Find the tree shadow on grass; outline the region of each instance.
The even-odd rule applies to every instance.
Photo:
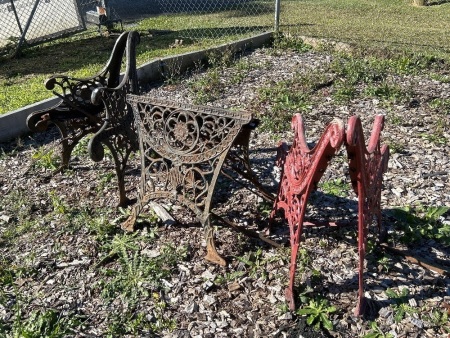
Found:
[[[428,0],[426,6],[433,6],[442,5],[448,3],[450,3],[450,0]]]
[[[117,35],[106,37],[95,34],[87,34],[86,38],[58,40],[24,50],[23,56],[19,59],[3,59],[0,65],[0,78],[10,79],[18,76],[25,77],[41,74],[51,75],[72,73],[77,70],[88,67],[94,68],[92,73],[82,77],[93,76],[106,65],[116,41]],[[200,39],[209,38],[220,39],[242,35],[254,34],[270,30],[270,26],[248,26],[236,26],[213,28],[194,28],[175,31],[164,31],[164,34],[149,34],[145,32],[141,32],[141,41],[137,48],[137,54],[148,53],[168,50],[177,38],[192,38],[183,41],[182,47],[195,43],[194,39]],[[170,54],[177,55],[177,50],[173,49]],[[167,55],[162,54],[161,57],[169,56]]]

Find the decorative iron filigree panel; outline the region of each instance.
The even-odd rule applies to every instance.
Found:
[[[188,207],[195,213],[206,229],[208,246],[208,250],[213,250],[212,233],[209,228],[209,221],[211,202],[217,179],[229,150],[233,145],[243,126],[251,121],[252,117],[250,113],[244,112],[236,112],[205,106],[197,106],[164,100],[149,96],[127,95],[127,101],[132,105],[139,137],[139,143],[141,154],[141,184],[138,203],[134,209],[132,215],[122,227],[131,231],[137,216],[148,201],[154,199],[170,199],[175,200]],[[216,257],[220,264],[225,262]]]
[[[342,121],[336,120],[329,125],[314,148],[310,150],[305,141],[303,119],[298,113],[293,119],[294,141],[290,149],[284,142],[280,145],[277,163],[282,169],[281,179],[278,192],[270,218],[272,220],[277,210],[283,209],[290,228],[291,260],[290,264],[289,285],[286,291],[286,298],[289,302],[291,311],[295,309],[294,285],[298,253],[308,198],[312,190],[317,188],[318,183],[327,167],[329,161],[341,146],[345,142],[349,161],[349,166],[353,189],[358,196],[358,219],[359,283],[358,300],[355,310],[355,315],[361,315],[364,310],[364,262],[368,230],[369,225],[376,220],[380,230],[381,227],[381,213],[380,204],[383,173],[386,171],[389,154],[388,146],[380,144],[380,136],[385,118],[381,115],[376,116],[368,147],[365,146],[364,135],[360,119],[357,115],[349,119],[347,130],[344,138],[344,125]]]
[[[303,119],[298,113],[292,118],[292,128],[294,132],[294,141],[290,148],[283,142],[279,148],[278,164],[282,169],[281,178],[278,192],[270,218],[272,220],[277,210],[283,209],[290,228],[291,259],[290,264],[289,285],[286,291],[286,296],[291,310],[295,310],[295,300],[293,288],[294,288],[298,249],[299,249],[307,203],[311,191],[317,188],[318,183],[328,165],[328,163],[341,146],[344,140],[344,123],[340,120],[334,120],[326,129],[313,149],[309,148],[306,141]]]
[[[138,94],[138,88],[136,66],[135,49],[139,41],[139,34],[134,31],[122,33],[117,40],[107,64],[99,73],[89,78],[79,79],[61,75],[54,75],[47,80],[45,86],[61,99],[56,105],[50,108],[31,113],[27,119],[27,125],[31,131],[45,131],[52,122],[59,128],[62,138],[61,158],[62,162],[60,170],[68,168],[72,151],[82,138],[91,133],[95,133],[89,144],[89,152],[91,157],[95,162],[103,159],[105,144],[111,151],[114,158],[119,190],[119,205],[126,205],[129,201],[125,193],[124,178],[127,161],[131,152],[137,150],[137,136],[133,126],[133,115],[125,100],[126,94]],[[121,68],[125,56],[126,72],[121,76]]]

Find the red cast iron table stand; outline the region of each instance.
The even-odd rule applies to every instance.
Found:
[[[358,302],[354,314],[359,315],[363,313],[364,297],[363,291],[364,285],[363,277],[365,253],[368,227],[376,216],[379,229],[381,225],[381,214],[380,205],[382,181],[382,174],[386,171],[389,153],[386,145],[380,147],[380,134],[383,127],[384,117],[380,115],[376,116],[368,148],[365,147],[364,135],[360,119],[356,116],[350,117],[346,134],[344,124],[341,120],[335,119],[330,123],[314,148],[310,150],[305,139],[303,118],[298,114],[293,117],[292,126],[294,133],[294,142],[290,148],[283,142],[279,148],[278,164],[282,169],[281,177],[278,192],[270,218],[271,224],[277,210],[283,209],[290,228],[291,258],[290,262],[289,285],[285,293],[291,310],[295,309],[294,283],[297,264],[297,255],[300,243],[308,198],[313,189],[316,189],[319,181],[326,169],[330,161],[344,142],[346,147],[349,160],[350,175],[353,188],[358,197],[358,240],[359,262],[359,285]]]

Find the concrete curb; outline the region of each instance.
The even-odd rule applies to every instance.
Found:
[[[272,42],[273,36],[273,32],[267,32],[231,43],[221,45],[203,50],[186,53],[154,60],[144,64],[137,69],[138,79],[144,83],[148,83],[160,80],[168,76],[181,74],[190,68],[194,67],[198,62],[204,62],[212,52],[221,52],[230,51],[235,54],[254,48],[259,48]],[[27,116],[32,112],[48,108],[57,103],[59,98],[56,97],[35,103],[5,114],[0,115],[0,142],[8,141],[29,132],[26,123]]]
[[[160,80],[167,76],[178,75],[193,67],[198,62],[203,62],[207,61],[209,55],[214,52],[218,52],[223,53],[229,51],[235,54],[254,48],[259,48],[272,42],[274,32],[268,32],[231,43],[221,45],[216,47],[163,58],[154,60],[143,65],[137,69],[138,75],[138,79],[144,83],[148,83]]]
[[[54,105],[57,104],[60,98],[54,97],[21,108],[14,111],[9,112],[5,114],[0,115],[0,142],[4,142],[17,137],[23,134],[30,132],[26,125],[26,120],[28,115],[32,112],[49,108]]]

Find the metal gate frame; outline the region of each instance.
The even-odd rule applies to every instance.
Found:
[[[33,6],[24,26],[21,22],[18,11],[16,7],[15,0],[0,0],[0,3],[4,4],[9,3],[10,9],[14,14],[15,22],[20,33],[18,40],[17,46],[15,46],[15,51],[11,55],[11,57],[17,57],[24,43],[31,45],[39,42],[46,41],[72,33],[84,30],[86,29],[86,24],[84,19],[80,12],[79,4],[77,0],[72,0],[75,8],[79,26],[77,27],[62,30],[55,33],[45,34],[37,38],[27,40],[26,36],[29,31],[30,27],[34,20],[38,7],[40,3],[48,3],[52,0],[34,0]]]

